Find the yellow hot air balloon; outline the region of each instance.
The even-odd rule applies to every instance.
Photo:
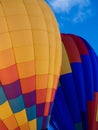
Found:
[[[56,90],[60,71],[61,61],[61,41],[59,32],[57,24],[55,18],[50,9],[47,5],[44,0],[0,0],[0,130],[37,130],[46,129],[49,121],[51,108]]]

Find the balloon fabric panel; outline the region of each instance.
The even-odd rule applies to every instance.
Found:
[[[85,44],[82,40],[82,39],[73,35],[74,36],[72,36],[75,41],[76,39],[76,42],[78,49],[79,50],[82,62],[83,70],[84,74],[85,88],[87,101],[88,113],[88,129],[91,130],[93,129],[92,123],[94,119],[93,116],[94,115],[93,112],[95,111],[94,108],[94,88],[93,73],[92,64],[90,56],[87,48]]]
[[[85,43],[88,49],[91,61],[92,65],[93,74],[94,86],[93,90],[94,92],[94,106],[92,103],[91,109],[92,107],[94,111],[92,113],[92,117],[93,115],[92,121],[91,128],[97,130],[98,129],[97,120],[97,115],[98,117],[97,113],[98,109],[97,111],[98,100],[97,102],[98,97],[97,99],[98,95],[97,93],[98,91],[98,79],[97,81],[98,77],[98,66],[97,68],[98,65],[96,53],[94,51],[91,47],[86,40],[83,39],[83,40]]]
[[[63,44],[62,46],[62,58],[63,56],[61,71],[61,75],[60,80],[59,80],[61,85],[59,86],[62,88],[58,88],[55,100],[52,113],[51,116],[50,125],[52,125],[52,123],[57,125],[58,127],[58,129],[62,129],[61,127],[62,125],[63,129],[67,129],[66,128],[70,130],[72,126],[72,129],[82,130],[82,126],[80,114],[79,106],[76,94],[75,86],[72,72],[69,60],[68,59],[68,58],[65,47],[64,46]],[[66,114],[65,119],[63,119],[62,122],[59,121],[57,115],[56,110],[58,107],[59,105],[59,110],[57,111],[62,110],[62,112]],[[59,97],[60,99],[63,94],[64,99],[63,99],[62,99],[63,101],[57,101]],[[70,113],[66,113],[65,109],[67,110],[67,108]],[[71,122],[70,121],[74,123],[71,123],[72,125],[73,126],[67,125]],[[67,104],[63,107],[62,102],[63,104]],[[67,119],[67,117],[69,119],[69,123]],[[64,120],[64,124],[62,124],[63,120]],[[64,115],[63,113],[62,117],[63,118]],[[66,101],[64,103],[64,100]],[[70,93],[70,97],[69,95]],[[55,103],[56,101],[56,105]],[[74,102],[74,106],[73,104]],[[65,108],[63,109],[61,108]],[[65,123],[65,127],[64,125]],[[62,92],[62,95],[61,94]]]
[[[62,39],[62,40],[66,49],[70,62],[70,63],[72,70],[74,81],[75,85],[76,93],[78,97],[78,99],[80,110],[81,118],[83,125],[83,129],[87,129],[87,113],[86,98],[85,89],[83,75],[83,69],[82,67],[80,55],[77,47],[74,40],[69,36],[65,35],[65,37],[62,37],[64,36],[63,34],[61,35]]]

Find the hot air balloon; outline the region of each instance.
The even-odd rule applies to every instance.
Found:
[[[50,117],[51,108],[54,98],[57,87],[61,64],[61,40],[58,27],[54,16],[50,9],[44,0],[0,0],[0,130],[39,130],[48,128],[48,124]]]
[[[97,57],[94,51],[87,42],[87,41],[80,37],[72,34],[61,34],[61,36],[63,44],[63,55],[61,71],[61,75],[59,81],[59,85],[55,98],[50,121],[50,126],[53,128],[58,128],[58,130],[66,129],[69,130],[96,130],[98,129],[97,125],[96,120],[98,117],[97,112],[98,96],[97,91],[98,93],[98,66]],[[65,53],[67,53],[67,61],[64,54]]]

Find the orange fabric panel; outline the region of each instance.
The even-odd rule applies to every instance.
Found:
[[[52,88],[48,88],[47,91],[46,98],[46,102],[51,102],[51,98],[53,89]]]
[[[5,69],[1,69],[0,72],[0,79],[2,84],[4,85],[9,84],[16,81],[17,79],[18,81],[18,75],[16,65],[13,65]]]
[[[58,84],[58,77],[59,76],[55,75],[54,76],[53,88],[56,89]]]
[[[48,102],[46,102],[44,112],[44,116],[48,116],[50,105],[50,103]]]
[[[18,71],[20,79],[33,76],[34,74],[35,76],[35,68],[34,61],[28,61],[30,62],[25,62],[17,64]]]
[[[14,64],[15,64],[14,56],[12,48],[2,51],[0,51],[0,60],[3,62],[0,62],[0,69],[6,68]]]
[[[36,93],[36,102],[37,104],[44,103],[46,98],[46,91],[47,93],[46,89],[40,89],[42,90],[37,90]]]
[[[4,123],[5,123],[8,129],[13,130],[11,129],[15,129],[19,126],[18,125],[15,119],[14,115],[13,115],[9,117],[5,119],[4,118]]]
[[[36,75],[36,89],[43,89],[47,88],[48,84],[48,74],[44,75]]]
[[[36,81],[35,76],[32,76],[32,77],[21,79],[20,80],[21,85],[22,93],[28,93],[35,90],[36,86]]]
[[[55,97],[56,89],[53,89],[52,92],[51,98],[51,102],[53,102]]]
[[[29,125],[30,124],[26,123],[22,125],[21,124],[20,129],[23,130],[31,130],[29,129]]]

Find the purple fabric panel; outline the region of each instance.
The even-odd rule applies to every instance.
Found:
[[[36,95],[35,91],[29,93],[23,94],[24,99],[24,103],[26,108],[31,107],[31,106],[36,104]]]
[[[16,82],[6,85],[3,86],[6,96],[8,99],[8,100],[11,99],[15,98],[22,94],[21,90],[20,81],[18,79]]]
[[[37,104],[36,107],[36,113],[37,117],[43,116],[44,112],[45,103],[40,103],[42,104]]]

